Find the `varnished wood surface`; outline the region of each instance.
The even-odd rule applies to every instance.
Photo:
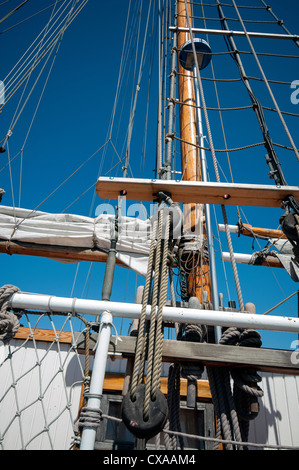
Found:
[[[96,189],[97,193],[101,198],[108,199],[117,199],[121,191],[125,189],[127,200],[148,201],[152,201],[158,191],[169,191],[174,202],[180,202],[186,204],[190,203],[232,205],[266,207],[281,207],[281,202],[290,194],[299,200],[299,186],[287,186],[278,188],[272,185],[258,185],[231,183],[219,183],[196,181],[153,180],[151,179],[115,178],[102,177],[98,179]]]

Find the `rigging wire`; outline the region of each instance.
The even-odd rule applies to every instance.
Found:
[[[5,105],[7,104],[13,95],[25,81],[29,73],[31,73],[31,69],[26,70],[34,60],[35,62],[35,68],[56,43],[64,29],[67,20],[67,28],[87,4],[89,0],[83,0],[81,4],[74,11],[74,6],[71,7],[72,13],[70,17],[68,11],[62,20],[50,35],[50,33],[69,6],[74,0],[69,0],[69,3],[54,21],[54,17],[53,17],[51,26],[48,30],[48,39],[44,42],[44,46],[41,48],[38,60],[33,57],[30,59],[36,49],[38,49],[40,44],[43,39],[40,40],[34,48],[32,48],[47,27],[47,24],[31,45],[26,51],[6,77],[5,76],[4,82],[6,85],[6,98]],[[56,12],[54,16],[56,16],[63,5],[61,5]],[[9,78],[18,65],[19,67],[12,76],[13,77]],[[24,58],[28,52],[28,56],[25,60]],[[75,0],[77,5],[79,0]],[[32,49],[30,55],[29,53],[30,49]],[[1,111],[4,104],[0,108]],[[23,64],[21,61],[24,59]]]
[[[265,74],[260,62],[257,56],[251,40],[249,36],[241,16],[237,6],[234,0],[232,0],[234,6],[239,19],[251,49],[259,69],[264,80],[266,86],[270,95],[276,110],[280,118],[282,124],[288,137],[297,159],[299,162],[299,154],[289,130],[284,120],[277,102],[275,98],[271,88]]]
[[[206,108],[205,98],[202,85],[201,78],[196,52],[195,50],[193,34],[186,0],[184,0],[185,2],[187,17],[188,26],[190,35],[196,68],[197,77],[199,86],[202,104],[203,108],[207,131],[213,163],[217,182],[221,181],[220,180],[215,153],[214,145],[212,137],[210,125]],[[221,204],[221,208],[225,226],[228,245],[231,258],[231,262],[234,276],[235,283],[239,304],[241,312],[244,308],[244,306],[241,289],[236,263],[233,250],[230,233],[228,227],[228,223],[226,211],[225,206]]]
[[[4,145],[6,145],[11,134],[32,94],[48,62],[52,54],[56,48],[55,54],[53,59],[41,93],[32,119],[23,144],[21,149],[19,153],[17,153],[21,155],[21,159],[19,183],[19,206],[20,204],[21,194],[22,178],[23,156],[23,151],[36,115],[38,109],[47,84],[59,50],[64,33],[68,25],[68,21],[71,17],[74,8],[78,0],[73,0],[73,5],[67,16],[65,23],[59,34],[56,41],[53,45],[53,47],[36,79],[21,108],[19,112],[19,108],[29,82],[30,77],[32,72],[35,67],[33,63],[30,73],[27,78],[27,82],[26,83],[13,117],[9,129],[9,131],[6,136]],[[40,43],[40,48],[42,47],[42,43],[44,38],[45,38],[55,10],[56,2],[49,20],[44,30],[44,35]],[[11,163],[10,154],[8,151],[9,167]],[[35,57],[35,61],[38,58],[39,50],[38,50]],[[11,171],[10,169],[10,178],[12,178]]]
[[[292,35],[289,30],[285,27],[283,20],[281,20],[276,16],[271,7],[272,6],[267,5],[264,0],[260,0],[261,2],[269,13],[271,14],[276,21],[277,24],[282,27],[282,28],[287,34]],[[294,40],[294,42],[299,48],[299,42],[298,40]],[[240,7],[241,6],[237,7],[240,8]]]
[[[34,62],[28,74],[24,89],[23,90],[17,106],[13,115],[11,123],[9,127],[10,131],[12,132],[20,117],[35,87],[38,82],[41,75],[50,57],[50,54],[44,65],[29,93],[20,111],[19,110],[22,101],[24,96],[31,77],[31,75],[35,67],[35,62],[36,62],[45,37],[46,37],[48,26],[50,25],[52,18],[52,16],[55,10],[56,4],[55,4],[50,18],[46,26],[45,32],[40,44],[39,48],[34,58]]]
[[[238,68],[244,84],[247,90],[251,100],[254,106],[254,110],[257,116],[258,120],[265,142],[265,147],[269,156],[266,156],[266,160],[271,170],[273,177],[277,185],[287,185],[287,183],[281,168],[278,158],[274,149],[272,140],[269,133],[261,104],[255,95],[251,87],[233,37],[229,36],[225,40],[228,48],[231,52],[231,56],[235,62]],[[237,10],[238,15],[244,31],[254,56],[270,95],[291,143],[292,148],[297,158],[299,159],[299,155],[289,131],[286,125],[280,110],[271,89],[260,63],[258,59],[241,17],[239,11]],[[218,12],[222,27],[225,30],[229,30],[229,28],[220,3],[219,0],[217,0]],[[293,196],[289,196],[286,202],[288,204],[299,214],[299,206],[296,200]]]
[[[16,7],[10,12],[1,19],[0,20],[0,24],[7,19],[12,15],[26,4],[29,0],[24,0],[20,5]]]
[[[8,89],[10,82],[8,79],[9,77],[19,64],[21,63],[18,70],[25,67],[23,66],[33,53],[35,50],[39,48],[39,44],[43,41],[43,36],[46,29],[51,30],[51,29],[63,14],[67,7],[60,13],[60,15],[50,28],[46,25],[35,39],[12,69],[5,78],[4,80],[6,84],[6,88]],[[31,54],[29,55],[28,59],[26,59],[22,65],[22,62],[21,62],[29,51],[30,51],[31,48],[32,50]],[[42,38],[36,46],[32,49],[33,47],[36,42],[41,36]],[[61,5],[60,7],[55,14],[53,18],[59,13],[59,11],[62,7]],[[13,79],[18,72],[17,70],[12,77]],[[64,0],[64,4],[65,3],[69,0]]]
[[[152,0],[150,0],[149,3],[146,23],[144,35],[143,45],[141,54],[139,70],[136,87],[134,99],[131,110],[130,117],[127,142],[126,157],[123,176],[126,177],[130,158],[130,149],[132,133],[136,110],[137,100],[140,89],[141,84],[141,80],[144,68],[145,60],[145,51],[147,40],[147,35],[149,23],[150,15],[152,8]],[[141,19],[142,3],[141,1],[140,12],[140,17],[139,28],[141,24]],[[137,56],[138,48],[136,48],[136,62],[137,60]],[[138,37],[139,35],[139,29],[138,31]]]
[[[154,16],[153,14],[152,23],[151,39],[150,50],[149,73],[148,90],[147,94],[146,113],[144,132],[143,145],[141,153],[142,156],[140,160],[140,172],[143,178],[144,177],[145,165],[146,158],[147,142],[148,129],[150,101],[150,94],[152,82],[153,59],[154,53],[154,37],[156,37],[155,29],[156,23],[154,20]],[[153,9],[155,12],[155,0],[154,1],[154,5]]]
[[[52,7],[57,3],[59,3],[64,0],[57,0],[57,1],[33,14],[21,21],[9,27],[4,30],[0,31],[0,34],[3,34],[18,26],[40,14]]]

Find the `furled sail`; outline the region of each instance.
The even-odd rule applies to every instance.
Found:
[[[293,247],[289,240],[283,239],[270,239],[270,242],[277,248],[278,252],[276,252],[276,256],[279,260],[294,282],[299,282],[299,262],[298,258],[294,254]]]
[[[67,214],[52,214],[39,211],[4,206],[0,206],[0,239],[10,242],[25,242],[40,245],[71,247],[78,247],[108,252],[110,245],[111,224],[115,223],[115,215],[101,214],[97,218],[92,218],[79,215]],[[151,238],[151,219],[144,220],[122,216],[118,222],[119,226],[119,237],[117,247],[117,259],[122,262],[125,266],[129,267],[142,276],[146,276],[147,262]]]

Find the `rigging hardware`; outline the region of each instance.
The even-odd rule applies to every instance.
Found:
[[[144,408],[143,406],[145,398],[145,384],[137,385],[135,401],[132,398],[129,392],[127,393],[123,400],[122,407],[122,417],[123,421],[131,433],[137,437],[142,439],[144,438],[149,439],[154,436],[163,429],[168,415],[168,408],[166,399],[163,394],[158,388],[156,391],[156,396],[154,400],[150,399],[148,418],[144,418]]]

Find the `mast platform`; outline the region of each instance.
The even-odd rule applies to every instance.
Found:
[[[102,177],[101,177],[97,180],[96,191],[99,197],[105,199],[117,199],[122,193],[128,200],[149,201],[153,201],[156,194],[160,191],[166,191],[171,193],[171,197],[174,202],[208,204],[233,205],[248,206],[271,207],[281,207],[281,203],[287,196],[292,195],[299,200],[299,186],[285,186],[277,187],[273,185],[204,182],[200,181],[185,181],[146,179]]]

